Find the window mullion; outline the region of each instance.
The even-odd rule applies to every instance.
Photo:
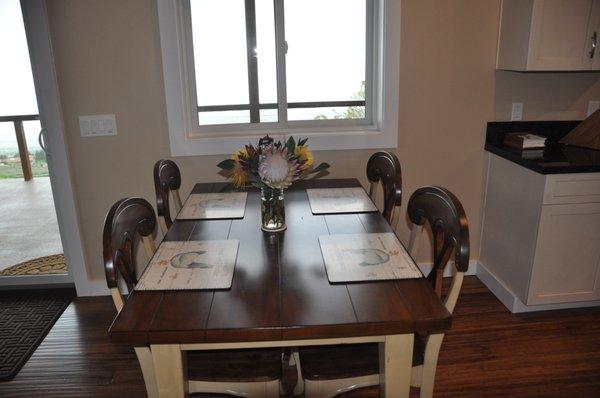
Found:
[[[248,84],[249,88],[250,116],[251,123],[260,123],[259,95],[258,75],[257,56],[256,19],[255,0],[245,0],[246,37],[247,43]]]
[[[286,62],[287,44],[285,38],[284,0],[274,0],[275,34],[276,62],[277,86],[278,118],[279,123],[284,126],[287,125],[288,118],[287,113],[287,99],[286,76]]]
[[[366,66],[365,70],[366,74],[365,79],[365,118],[368,123],[372,123],[374,120],[373,115],[376,102],[374,91],[375,74],[377,59],[377,30],[376,17],[378,10],[378,0],[366,0],[366,56]]]

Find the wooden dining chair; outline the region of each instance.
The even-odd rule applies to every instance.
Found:
[[[163,159],[156,162],[154,166],[154,182],[156,195],[158,219],[161,230],[165,235],[173,222],[170,213],[170,202],[169,198],[171,193],[174,200],[174,206],[177,213],[182,209],[182,203],[179,192],[181,184],[181,173],[176,163],[171,160]]]
[[[469,257],[469,235],[467,219],[463,207],[457,198],[448,190],[438,187],[423,187],[414,192],[408,203],[408,216],[413,224],[409,249],[414,258],[416,253],[418,238],[422,231],[424,224],[428,223],[433,234],[433,267],[428,277],[434,289],[441,298],[443,271],[454,252],[455,271],[451,286],[444,299],[444,305],[451,314],[456,304],[463,280],[464,272],[468,269]],[[300,348],[298,363],[301,369],[306,397],[331,397],[344,392],[360,388],[379,384],[379,353],[377,344],[350,345]],[[411,386],[420,388],[420,398],[432,397],[438,357],[444,334],[437,333],[423,336],[415,335],[411,379]]]
[[[395,154],[387,151],[380,151],[375,153],[369,158],[366,168],[366,173],[370,183],[369,196],[374,200],[375,192],[375,186],[380,181],[383,187],[384,208],[382,214],[389,224],[393,226],[395,209],[401,205],[402,187],[401,167],[398,159]]]
[[[281,377],[281,350],[276,348],[263,349],[196,351],[187,352],[189,392],[227,394],[249,397],[278,397]],[[155,249],[152,236],[156,228],[156,218],[153,208],[144,198],[125,198],[115,203],[108,212],[104,223],[103,240],[103,250],[106,278],[117,312],[121,311],[125,302],[122,290],[128,295],[137,283],[136,250],[137,243],[141,237],[148,259],[153,256]],[[158,396],[158,392],[151,350],[147,346],[135,347],[135,352],[140,364],[148,396],[153,398]]]

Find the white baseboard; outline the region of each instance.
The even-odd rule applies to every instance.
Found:
[[[588,301],[568,303],[537,305],[526,305],[497,277],[481,263],[477,263],[477,276],[500,301],[513,313],[519,313],[540,311],[587,307],[600,306],[600,301]]]
[[[478,262],[477,260],[469,260],[469,267],[465,275],[476,275],[477,272]],[[428,275],[432,268],[432,263],[419,263],[417,264],[421,271],[424,275]],[[444,271],[444,277],[449,277],[453,276],[453,272],[454,268],[453,266],[454,262],[450,261],[448,267],[447,265]]]

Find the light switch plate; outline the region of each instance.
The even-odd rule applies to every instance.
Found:
[[[587,112],[586,117],[588,117],[593,113],[600,108],[600,101],[589,101],[588,104]]]
[[[511,117],[511,121],[518,121],[522,120],[523,110],[523,103],[521,102],[514,102],[516,103],[512,103]]]
[[[105,115],[95,115],[79,116],[80,133],[82,137],[107,136],[112,136],[117,135],[116,119],[114,114],[109,114]]]

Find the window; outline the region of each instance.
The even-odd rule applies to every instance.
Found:
[[[268,133],[274,136],[299,135],[310,136],[313,149],[378,148],[395,146],[397,134],[397,103],[399,28],[399,0],[158,0],[158,5],[171,149],[173,155],[226,153],[253,137]]]

